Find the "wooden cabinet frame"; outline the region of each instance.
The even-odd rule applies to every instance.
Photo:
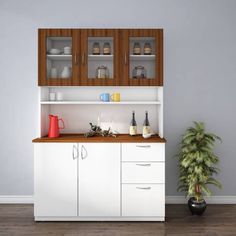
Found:
[[[38,85],[41,86],[163,86],[163,29],[39,29],[38,36]],[[155,78],[149,79],[133,79],[129,77],[130,64],[129,51],[130,53],[129,44],[129,37],[151,37],[155,38],[156,50]],[[88,78],[88,37],[113,37],[113,47],[114,53],[113,60],[113,79],[108,79]],[[58,78],[47,78],[47,37],[72,37],[72,77],[68,79]]]

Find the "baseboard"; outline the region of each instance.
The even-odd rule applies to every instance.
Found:
[[[33,196],[31,195],[1,195],[0,198],[0,204],[33,204],[34,202]],[[205,197],[206,202],[209,204],[236,204],[236,196],[214,196],[210,197]],[[188,200],[188,198],[186,198],[183,196],[166,196],[166,204],[186,204]]]
[[[209,204],[236,204],[236,196],[212,196],[210,197],[204,197],[204,198],[208,205]],[[183,196],[166,196],[166,204],[186,204],[188,200],[188,198],[186,198]]]
[[[0,195],[0,204],[33,204],[34,202],[33,196],[29,195]]]

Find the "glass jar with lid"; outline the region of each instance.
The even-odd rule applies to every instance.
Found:
[[[137,66],[133,69],[132,74],[132,78],[136,79],[145,78],[146,78],[146,70],[144,66],[138,65],[140,66]]]
[[[136,55],[141,55],[141,46],[139,42],[135,42],[134,45],[133,50],[133,54]]]
[[[105,42],[103,46],[103,54],[106,55],[110,55],[111,53],[111,47],[109,42]]]
[[[102,65],[98,67],[96,71],[96,78],[99,78],[104,79],[109,78],[109,71],[107,67],[103,65]]]
[[[143,51],[144,55],[151,55],[152,54],[152,50],[151,45],[149,42],[147,42],[144,44],[144,48]]]
[[[99,42],[94,42],[92,50],[92,54],[95,55],[100,55],[100,47]]]

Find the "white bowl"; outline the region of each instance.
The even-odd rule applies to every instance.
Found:
[[[53,48],[49,50],[49,53],[53,55],[57,55],[61,53],[61,51],[59,49]]]

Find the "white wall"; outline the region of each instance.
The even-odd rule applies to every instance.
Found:
[[[0,195],[31,195],[33,191],[33,149],[31,141],[36,135],[37,129],[37,98],[37,29],[41,27],[81,27],[128,28],[163,27],[165,39],[165,106],[164,110],[165,132],[168,141],[166,153],[167,164],[166,169],[167,186],[167,195],[176,195],[177,169],[177,161],[171,157],[177,152],[180,136],[193,120],[206,122],[207,128],[221,136],[224,142],[215,148],[221,159],[220,167],[222,171],[219,177],[224,186],[222,191],[215,190],[215,195],[236,195],[235,168],[236,164],[235,153],[235,139],[236,107],[234,103],[236,99],[235,91],[236,85],[236,13],[236,0],[151,0],[147,1],[135,0],[102,0],[98,1],[84,0],[69,0],[65,1],[51,0],[34,1],[30,0],[0,0],[0,79],[1,83],[0,94],[1,129],[0,142]]]

